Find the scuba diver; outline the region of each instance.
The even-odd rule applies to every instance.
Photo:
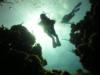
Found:
[[[50,37],[52,38],[53,48],[56,48],[57,46],[61,46],[61,44],[59,40],[58,35],[56,33],[54,28],[55,20],[51,20],[51,19],[47,17],[45,13],[44,13],[40,14],[40,16],[41,22],[38,24],[42,25],[43,28],[45,33]]]
[[[64,23],[69,23],[71,19],[76,15],[74,14],[80,10],[79,6],[83,3],[79,2],[73,9],[71,12],[63,17],[61,22]]]

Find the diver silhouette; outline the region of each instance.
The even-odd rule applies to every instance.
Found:
[[[79,2],[73,9],[71,12],[63,17],[61,22],[64,23],[69,23],[71,19],[76,15],[74,14],[80,10],[79,6],[83,3]]]
[[[61,44],[59,40],[58,35],[56,33],[54,28],[55,20],[52,20],[46,16],[47,15],[43,13],[41,14],[40,15],[41,22],[38,24],[42,25],[43,28],[45,33],[50,37],[52,38],[53,49],[54,48],[58,47],[56,46],[61,46]]]

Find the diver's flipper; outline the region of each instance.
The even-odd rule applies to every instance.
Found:
[[[53,44],[52,42],[53,48],[54,48],[58,47],[57,46],[56,42],[53,40]]]
[[[79,5],[80,7],[82,3],[80,1],[73,9],[73,10],[79,7]]]
[[[74,10],[74,13],[79,11],[81,9],[79,8],[78,8]]]
[[[61,44],[59,40],[58,40],[56,44],[57,46],[61,46]]]
[[[53,43],[53,48],[56,48],[57,47],[56,43]]]
[[[73,9],[72,12],[76,12],[80,10],[80,5],[83,3],[79,2]]]

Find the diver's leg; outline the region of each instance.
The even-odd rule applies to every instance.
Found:
[[[51,39],[52,37],[52,42],[53,48],[56,48],[57,46],[56,42],[54,37],[52,35]]]
[[[51,34],[47,34],[52,38],[52,42],[53,48],[56,48],[57,46],[55,39]]]
[[[61,46],[61,44],[59,40],[58,35],[57,35],[55,30],[53,26],[52,31],[52,33],[51,33],[56,39],[56,44],[57,46]]]
[[[56,42],[57,46],[61,46],[61,44],[59,40],[58,36],[55,32],[54,36],[56,37]]]

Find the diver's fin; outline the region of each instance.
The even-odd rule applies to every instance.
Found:
[[[83,2],[79,2],[74,8],[75,9],[79,7],[82,3]]]

